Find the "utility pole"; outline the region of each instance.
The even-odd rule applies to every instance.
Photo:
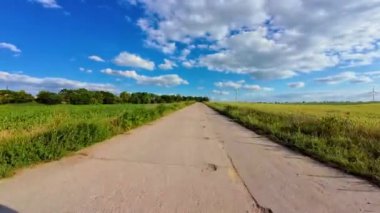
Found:
[[[240,89],[236,88],[235,91],[235,102],[237,102],[238,98],[238,90]]]
[[[375,89],[373,86],[372,97],[373,95],[373,102],[375,102],[375,92],[376,94]]]

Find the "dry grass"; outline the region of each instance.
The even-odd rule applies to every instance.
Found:
[[[239,122],[247,127],[269,136],[273,139],[278,142],[307,154],[321,161],[329,163],[338,167],[348,172],[365,177],[380,185],[380,104],[329,105],[316,104],[318,105],[270,104],[223,103],[210,103],[209,105],[215,109]]]

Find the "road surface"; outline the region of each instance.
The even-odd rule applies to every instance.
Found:
[[[157,212],[273,212],[277,213],[298,212],[318,213],[323,212],[380,212],[380,190],[364,181],[320,164],[308,158],[280,146],[230,121],[202,104],[194,104],[157,121],[83,150],[59,161],[44,164],[20,171],[17,175],[11,178],[0,180],[0,212]]]

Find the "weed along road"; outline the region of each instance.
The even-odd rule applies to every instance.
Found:
[[[83,150],[61,160],[40,165],[19,171],[14,177],[0,180],[0,212],[219,212],[273,212],[277,213],[300,212],[316,213],[325,212],[380,212],[380,189],[362,180],[323,165],[297,153],[291,151],[234,123],[202,104],[197,103],[152,123]]]

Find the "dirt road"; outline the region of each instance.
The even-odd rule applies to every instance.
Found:
[[[271,209],[274,213],[299,212],[380,212],[380,190],[361,180],[324,166],[298,154],[294,153],[251,132],[221,116],[202,104],[195,104],[155,122],[91,147],[64,159],[21,171],[12,178],[0,180],[0,212],[218,212],[258,212]]]

